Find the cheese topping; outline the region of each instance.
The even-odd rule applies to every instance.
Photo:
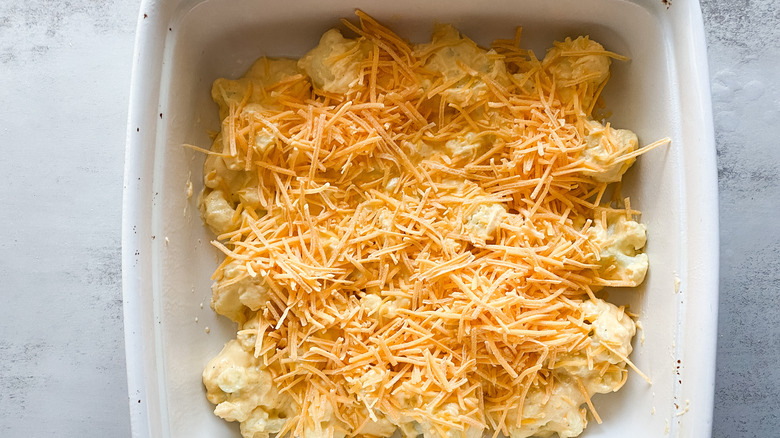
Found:
[[[356,37],[348,38],[335,29],[324,33],[319,45],[298,61],[262,58],[239,80],[218,79],[211,90],[223,123],[206,160],[200,206],[204,222],[219,236],[213,243],[226,257],[214,274],[212,308],[238,323],[238,335],[207,366],[202,377],[217,416],[240,423],[245,438],[264,438],[270,435],[304,437],[389,436],[399,429],[405,437],[480,437],[485,432],[513,437],[578,435],[587,423],[586,408],[600,421],[591,401],[593,394],[615,391],[625,382],[635,324],[623,310],[594,295],[603,286],[635,286],[643,281],[647,267],[644,226],[635,221],[636,210],[602,204],[608,182],[619,181],[640,150],[635,134],[600,124],[589,116],[609,75],[610,58],[621,58],[585,37],[556,43],[543,60],[519,46],[520,31],[513,40],[498,40],[486,51],[448,25],[436,27],[430,44],[412,45],[358,10],[359,23],[342,22]]]

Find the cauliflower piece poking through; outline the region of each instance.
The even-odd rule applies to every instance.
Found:
[[[485,136],[480,136],[472,132],[470,132],[453,139],[446,141],[445,145],[445,149],[450,157],[457,158],[468,158],[472,159],[476,158],[478,152],[489,144],[490,139]]]
[[[241,102],[247,94],[251,91],[248,101],[251,104],[263,106],[273,106],[273,102],[267,97],[263,89],[293,75],[300,74],[294,59],[279,59],[263,57],[255,61],[248,71],[243,77],[234,80],[223,78],[217,79],[213,84],[211,93],[213,101],[219,105],[220,121],[229,115],[230,107],[230,102]]]
[[[226,316],[237,323],[243,321],[246,308],[255,311],[266,305],[269,299],[269,289],[264,279],[259,276],[252,277],[239,261],[233,261],[224,268],[224,277],[212,285],[212,296],[211,307],[219,314]]]
[[[586,321],[590,321],[591,333],[591,344],[588,349],[594,360],[601,363],[606,362],[613,364],[622,364],[632,351],[631,341],[636,333],[636,324],[622,309],[608,302],[598,299],[583,301],[582,308],[583,315]],[[576,370],[585,371],[587,367],[576,367]],[[607,345],[607,349],[600,349],[602,345]],[[570,374],[574,375],[576,371],[572,370]]]
[[[591,40],[586,36],[581,36],[573,40],[567,37],[563,42],[555,42],[554,47],[550,48],[542,62],[542,66],[553,76],[558,93],[563,102],[567,104],[572,103],[577,94],[579,107],[588,114],[602,86],[609,77],[609,71],[611,60],[601,44]]]
[[[361,307],[364,308],[367,315],[375,319],[388,318],[392,318],[396,317],[400,309],[409,309],[411,303],[408,297],[390,297],[384,300],[379,295],[373,294],[367,294],[361,298]]]
[[[392,436],[397,427],[390,421],[386,417],[379,409],[374,409],[379,399],[377,395],[381,392],[381,388],[389,379],[387,370],[376,367],[372,367],[363,373],[358,377],[353,377],[347,376],[346,379],[349,386],[349,390],[354,393],[360,402],[364,404],[372,421],[367,422],[362,431],[361,429],[362,434],[369,436]]]
[[[509,427],[509,438],[545,437],[549,437],[556,433],[558,437],[563,438],[575,437],[581,434],[587,424],[586,409],[582,406],[585,401],[574,380],[566,376],[560,376],[548,399],[546,391],[534,386],[527,394],[523,407],[523,420],[520,426]],[[510,409],[510,416],[515,416],[516,409]]]
[[[594,395],[618,391],[625,383],[626,373],[626,364],[624,360],[632,351],[631,341],[636,332],[636,326],[633,320],[618,307],[600,299],[584,301],[581,305],[584,320],[590,327],[590,344],[586,349],[575,354],[559,356],[554,364],[555,380],[554,387],[548,399],[545,391],[536,386],[530,389],[523,407],[523,419],[521,427],[510,427],[510,438],[525,438],[533,436],[548,437],[555,433],[561,438],[577,437],[587,425],[585,402]],[[510,423],[514,423],[515,410],[510,409]]]
[[[600,273],[603,279],[624,282],[626,286],[635,287],[643,282],[647,272],[649,263],[647,255],[641,252],[646,243],[646,226],[633,220],[628,219],[624,213],[615,211],[607,214],[606,224],[598,221],[588,230],[591,240],[600,247]]]
[[[505,206],[501,204],[493,204],[489,205],[483,204],[478,206],[468,218],[464,225],[464,229],[467,234],[479,240],[486,241],[494,238],[497,229],[507,211]]]
[[[227,200],[224,193],[220,190],[215,190],[208,193],[204,193],[200,198],[200,204],[201,214],[204,221],[215,234],[219,235],[223,233],[231,231],[236,225],[233,219],[235,214],[235,210]]]
[[[218,355],[207,364],[202,376],[207,392],[207,399],[216,406],[214,413],[225,420],[241,422],[241,433],[244,438],[268,438],[270,434],[277,433],[281,430],[288,418],[294,415],[293,404],[289,398],[278,393],[273,383],[272,375],[261,367],[260,360],[253,356],[254,339],[239,332],[239,339],[229,341]]]
[[[202,218],[215,234],[218,235],[235,230],[240,221],[235,215],[235,205],[242,203],[246,206],[251,206],[257,211],[262,210],[262,200],[256,186],[258,182],[257,173],[236,170],[234,165],[239,161],[231,157],[209,155],[204,164],[204,187],[199,197],[198,205]]]
[[[585,124],[586,136],[584,140],[586,147],[583,153],[586,165],[589,169],[582,172],[583,174],[601,182],[611,183],[620,181],[623,175],[635,162],[635,156],[625,159],[621,158],[635,151],[638,147],[638,138],[632,131],[623,129],[615,129],[609,126],[605,126],[596,121],[588,120]]]
[[[423,438],[482,438],[485,429],[469,424],[463,424],[459,417],[464,413],[457,403],[445,403],[432,415],[441,421],[440,422],[425,419],[419,422],[417,426],[422,432]],[[445,422],[451,424],[459,424],[463,427],[463,431],[453,427],[441,426]],[[444,435],[440,434],[440,430],[444,431]]]
[[[489,91],[488,86],[477,75],[483,74],[491,80],[503,85],[508,85],[510,81],[503,61],[491,55],[495,55],[494,51],[486,51],[477,46],[472,40],[462,37],[457,29],[450,25],[439,25],[434,30],[431,43],[419,45],[415,50],[420,54],[432,51],[425,65],[426,69],[442,75],[444,83],[456,82],[441,94],[449,102],[465,107],[481,100]],[[464,70],[464,66],[468,66],[469,71]]]
[[[356,40],[344,38],[338,29],[331,29],[322,36],[318,46],[302,57],[298,63],[298,67],[305,71],[311,78],[314,85],[318,88],[331,93],[344,94],[348,92],[351,85],[359,79],[361,70],[361,64],[369,55],[371,44],[361,38]]]

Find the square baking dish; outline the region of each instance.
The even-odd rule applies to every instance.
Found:
[[[483,46],[498,38],[512,37],[515,26],[523,26],[523,45],[541,56],[554,39],[587,34],[610,50],[631,57],[630,62],[613,62],[613,74],[604,95],[614,126],[635,130],[643,145],[668,135],[673,143],[643,155],[624,178],[623,191],[640,210],[648,231],[647,253],[652,261],[646,282],[639,289],[610,291],[610,300],[640,313],[641,328],[635,339],[632,361],[652,379],[652,386],[633,372],[621,392],[593,398],[604,424],[591,422],[582,437],[701,437],[710,436],[715,364],[718,258],[716,165],[703,26],[698,2],[650,0],[476,0],[435,1],[301,0],[294,3],[259,0],[144,0],[139,14],[128,128],[123,213],[123,284],[129,396],[133,437],[239,437],[238,427],[214,416],[200,381],[203,367],[235,333],[235,325],[209,309],[211,275],[220,255],[208,242],[214,238],[202,224],[196,203],[202,184],[203,155],[182,146],[183,142],[209,148],[208,130],[218,129],[217,107],[210,99],[211,82],[220,77],[238,78],[260,55],[299,57],[316,44],[321,34],[361,8],[415,43],[428,40],[433,23],[451,23]],[[191,182],[194,196],[186,196]]]

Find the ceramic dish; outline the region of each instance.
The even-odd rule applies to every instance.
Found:
[[[516,25],[524,28],[522,45],[541,54],[555,39],[587,34],[610,50],[631,57],[631,61],[613,63],[613,75],[604,95],[614,126],[634,129],[643,144],[668,136],[673,144],[642,156],[624,178],[623,192],[631,197],[631,205],[640,209],[649,234],[646,251],[652,263],[646,282],[637,290],[612,290],[609,299],[639,312],[642,329],[635,339],[632,361],[653,379],[652,386],[633,373],[621,392],[593,399],[604,424],[591,422],[583,437],[701,437],[710,436],[715,364],[718,258],[716,166],[705,46],[699,2],[645,0],[481,0],[376,2],[355,0],[276,2],[257,0],[143,0],[136,43],[127,143],[123,214],[123,277],[129,397],[134,437],[239,437],[237,427],[214,416],[200,381],[203,367],[236,332],[233,324],[209,309],[211,274],[219,259],[197,209],[197,194],[201,188],[203,155],[182,147],[182,143],[210,146],[207,130],[218,129],[217,108],[210,98],[211,83],[218,77],[238,77],[261,55],[299,57],[342,17],[352,17],[355,8],[361,8],[412,41],[427,41],[433,23],[452,23],[483,46],[496,38],[512,37]],[[191,181],[195,195],[185,195]]]

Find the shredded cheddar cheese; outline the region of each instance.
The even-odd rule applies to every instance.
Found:
[[[206,159],[201,207],[204,220],[218,236],[213,243],[226,257],[214,274],[213,309],[239,323],[238,335],[207,367],[203,379],[218,416],[240,422],[244,437],[290,436],[303,437],[390,436],[399,428],[404,436],[478,437],[485,433],[517,437],[556,432],[562,437],[578,435],[586,425],[585,405],[600,423],[590,396],[616,390],[625,382],[635,325],[627,313],[595,296],[603,286],[637,286],[644,279],[648,258],[641,252],[646,234],[628,201],[610,205],[603,199],[609,183],[619,181],[638,155],[667,141],[639,149],[636,135],[590,118],[608,77],[611,59],[624,59],[585,37],[557,42],[543,60],[519,46],[520,30],[513,40],[499,40],[487,51],[448,26],[437,27],[429,44],[413,45],[358,10],[359,23],[342,22],[356,37],[348,39],[335,29],[325,33],[319,45],[299,61],[262,58],[239,80],[218,79],[212,89],[223,122]]]

